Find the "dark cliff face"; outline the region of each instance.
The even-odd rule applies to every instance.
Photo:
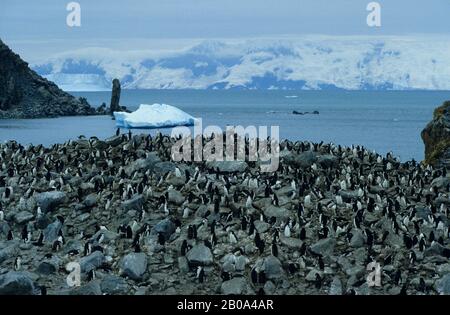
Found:
[[[450,101],[446,101],[443,105],[435,109],[432,121],[428,123],[424,130],[422,131],[421,135],[425,145],[425,163],[438,167],[450,167]]]
[[[60,89],[53,83],[40,76],[28,67],[28,64],[24,61],[5,44],[0,39],[0,118],[35,118],[80,115],[90,115],[96,113],[95,109],[90,106],[85,99],[78,99]]]

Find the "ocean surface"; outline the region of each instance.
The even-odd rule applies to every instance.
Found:
[[[135,110],[141,104],[166,103],[177,107],[196,117],[202,118],[203,128],[210,124],[224,128],[228,125],[257,126],[268,126],[270,135],[270,126],[279,126],[280,137],[295,140],[305,140],[331,142],[343,145],[359,144],[383,154],[391,151],[403,161],[413,159],[422,160],[424,156],[424,147],[419,133],[431,119],[434,108],[450,98],[450,91],[293,91],[257,90],[237,91],[215,90],[122,90],[121,104]],[[20,120],[0,120],[0,141],[15,140],[25,145],[31,143],[49,145],[76,138],[80,135],[104,138],[114,135],[116,129],[114,120],[106,116],[92,116],[90,117],[68,117],[48,119]],[[98,106],[103,102],[109,105],[111,92],[73,92],[72,95],[86,97],[92,105]],[[301,112],[319,111],[319,115],[292,115],[293,110]],[[134,133],[149,133],[155,134],[156,130],[135,130]],[[158,129],[164,133],[170,133],[172,129]]]

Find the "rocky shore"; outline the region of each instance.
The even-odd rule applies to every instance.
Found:
[[[66,116],[87,115],[106,114],[106,108],[102,107],[96,109],[90,106],[86,99],[82,98],[77,98],[59,89],[57,85],[45,79],[29,68],[28,64],[24,61],[16,54],[4,43],[0,39],[0,119],[25,118],[37,118]]]
[[[80,139],[46,148],[40,145],[24,147],[14,142],[0,144],[0,192],[2,196],[0,218],[0,294],[132,294],[359,294],[450,294],[449,188],[450,178],[445,168],[435,168],[411,161],[402,164],[392,156],[380,156],[361,147],[348,148],[330,144],[284,141],[280,143],[280,169],[274,173],[261,173],[256,162],[171,162],[170,151],[175,139],[159,134],[154,137],[129,133],[112,137],[103,141],[96,138]],[[374,262],[380,265],[379,283],[373,287],[367,280],[372,271],[367,265]],[[80,285],[72,287],[74,273],[66,270],[70,261],[80,268]]]

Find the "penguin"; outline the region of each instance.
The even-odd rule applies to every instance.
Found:
[[[271,248],[271,252],[273,256],[278,257],[278,247],[276,243],[274,242],[273,241]]]
[[[229,242],[232,244],[236,244],[237,242],[237,238],[234,232],[232,231],[230,231],[229,234]]]
[[[15,271],[19,271],[21,268],[21,266],[22,260],[20,256],[17,256],[14,261],[14,269]]]
[[[87,276],[87,281],[91,281],[95,280],[96,276],[95,269],[91,269],[88,273]]]
[[[256,270],[257,269],[252,269],[251,272],[251,280],[253,284],[257,284],[258,282],[258,274]]]
[[[33,245],[36,246],[41,247],[45,244],[43,242],[44,238],[44,235],[42,231],[41,231],[39,236],[37,242],[34,242]]]
[[[314,280],[315,288],[318,290],[320,290],[322,286],[322,279],[319,273],[316,273],[315,276],[315,282]]]
[[[197,272],[197,278],[199,282],[199,283],[203,283],[204,281],[205,274],[204,269],[203,267],[199,266],[198,265]]]
[[[299,237],[302,241],[306,239],[306,229],[303,227],[300,231]]]
[[[182,256],[185,256],[188,249],[188,245],[186,240],[183,240],[181,247],[180,252]]]
[[[7,234],[7,240],[10,241],[14,239],[14,236],[12,230],[9,230]]]

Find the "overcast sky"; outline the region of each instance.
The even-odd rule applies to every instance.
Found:
[[[237,38],[270,37],[281,35],[325,34],[332,35],[401,35],[423,33],[443,34],[450,35],[450,0],[380,0],[382,19],[381,28],[369,28],[366,23],[368,0],[129,0],[125,1],[105,0],[81,0],[77,1],[81,6],[81,27],[70,28],[66,24],[66,5],[71,1],[63,0],[0,0],[0,38],[8,43],[12,48],[29,57],[71,49],[92,46],[102,46],[121,49],[183,46],[194,38]]]

